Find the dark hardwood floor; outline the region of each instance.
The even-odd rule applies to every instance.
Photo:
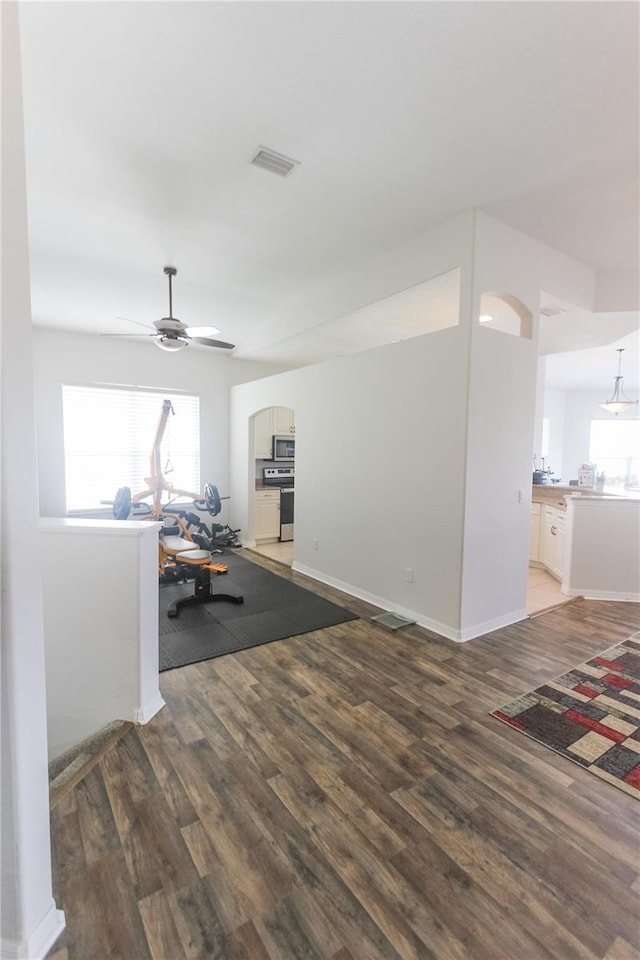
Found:
[[[205,960],[638,960],[640,956],[640,804],[631,797],[489,716],[490,710],[640,630],[638,604],[579,601],[465,644],[452,643],[414,626],[393,634],[363,619],[165,673],[160,682],[167,705],[149,724],[131,729],[51,812],[56,902],[66,913],[67,929],[49,955],[56,960]],[[261,558],[254,560],[368,617],[374,609]]]

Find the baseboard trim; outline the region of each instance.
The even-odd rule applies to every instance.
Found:
[[[346,594],[369,603],[386,611],[393,611],[408,619],[415,621],[417,625],[438,635],[458,643],[463,643],[517,622],[528,619],[528,614],[526,608],[521,609],[481,623],[461,629],[453,627],[426,616],[422,613],[398,605],[385,598],[374,595],[295,561],[291,569],[335,588]]]
[[[586,599],[601,600],[620,602],[631,602],[640,603],[640,593],[634,592],[598,591],[591,591],[583,590],[581,591],[567,590],[568,596],[581,596]]]
[[[521,609],[463,629],[460,633],[460,641],[463,642],[488,634],[502,628],[524,620],[528,619],[528,613],[525,607]]]
[[[87,758],[67,774],[62,770],[50,788],[50,809],[54,808],[86,775],[91,769],[99,763],[107,752],[133,727],[129,721],[122,721],[121,725],[97,747],[91,746],[88,750]],[[81,744],[76,748],[79,756],[88,749]],[[95,735],[90,741],[95,739]]]
[[[27,938],[19,941],[2,938],[0,947],[3,960],[43,960],[55,942],[64,930],[66,925],[64,912],[57,909],[53,899],[50,906],[42,920]]]
[[[134,709],[132,713],[132,719],[135,724],[143,725],[150,721],[166,704],[159,691],[156,696],[148,703],[142,707]]]
[[[423,614],[392,602],[387,598],[381,597],[362,590],[352,585],[320,572],[303,564],[294,562],[292,569],[313,579],[335,588],[348,595],[368,603],[386,612],[395,612],[408,619],[414,621],[419,626],[447,639],[461,641],[460,632],[448,625],[427,617]]]

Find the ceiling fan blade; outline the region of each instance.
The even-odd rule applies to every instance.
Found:
[[[222,332],[217,328],[210,325],[205,326],[195,325],[187,325],[185,333],[192,338],[198,337],[211,338],[215,338]]]
[[[116,319],[124,320],[127,322],[143,327],[148,330],[153,330],[154,328],[149,324],[143,323],[139,321],[126,317],[116,317]]]
[[[235,344],[228,343],[223,341],[200,337],[191,337],[190,340],[194,343],[224,349],[235,349]]]
[[[152,332],[145,334],[101,334],[102,336],[119,337],[152,337],[156,340],[156,344],[164,350],[175,351],[187,346],[190,342],[210,347],[227,350],[234,350],[235,344],[213,339],[209,336],[192,336],[188,333],[189,327],[173,315],[172,306],[172,278],[176,276],[178,270],[172,266],[165,266],[162,271],[168,279],[169,287],[169,316],[153,322],[153,326],[125,317],[116,318],[134,324]],[[193,326],[194,332],[199,331],[215,334],[219,332],[215,327],[202,327]]]

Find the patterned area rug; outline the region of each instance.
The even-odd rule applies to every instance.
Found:
[[[566,757],[640,800],[640,632],[576,668],[491,713],[491,715]]]

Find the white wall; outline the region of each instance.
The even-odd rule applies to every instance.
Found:
[[[1,567],[2,577],[1,608],[1,846],[1,957],[36,959],[44,956],[64,927],[64,915],[57,910],[52,896],[47,751],[44,643],[42,613],[42,572],[38,548],[38,501],[33,394],[30,291],[22,111],[18,3],[4,3],[0,5],[2,125],[1,170],[2,218],[0,326],[1,406]]]
[[[603,312],[628,311],[640,311],[640,278],[637,270],[633,272],[601,272],[596,275],[595,304],[595,310]]]
[[[568,483],[570,479],[577,479],[577,473],[574,465],[570,473],[565,472],[566,468],[564,454],[565,446],[566,400],[567,396],[566,391],[553,387],[548,387],[544,390],[543,411],[543,417],[549,420],[549,447],[544,466],[552,470],[554,477],[562,479],[563,483]]]
[[[530,496],[537,366],[536,323],[531,341],[483,329],[476,322],[481,292],[513,293],[537,316],[541,289],[591,307],[594,277],[588,269],[483,214],[470,212],[373,262],[357,271],[351,290],[340,286],[343,307],[349,297],[353,309],[373,301],[377,290],[388,296],[400,289],[410,273],[415,284],[449,268],[461,267],[461,326],[238,387],[232,391],[231,477],[235,492],[234,525],[243,527],[243,539],[251,542],[253,477],[251,416],[265,406],[292,406],[296,415],[296,568],[386,607],[415,617],[420,623],[458,640],[525,615],[528,544],[528,503]],[[406,568],[414,570],[413,584],[405,581]]]
[[[532,469],[533,467],[533,457],[537,457],[537,464],[539,465],[542,452],[542,441],[545,391],[546,358],[543,356],[538,358],[538,364],[536,382],[536,395],[533,444],[532,451]]]
[[[273,318],[261,344],[294,334],[300,329],[300,316],[304,317],[306,327],[343,317],[349,313],[409,289],[461,266],[460,256],[467,260],[470,255],[469,238],[474,213],[469,210],[433,227],[414,238],[364,261],[349,265],[349,269],[339,269],[311,284],[306,284],[301,291],[293,291],[287,303],[280,305],[279,316]],[[256,339],[255,347],[261,345],[259,330],[252,331]]]
[[[248,478],[246,453],[250,448],[249,418],[260,409],[271,404],[293,407],[296,418],[296,507],[295,566],[327,582],[348,587],[350,592],[416,616],[445,633],[457,631],[462,537],[466,383],[465,330],[457,327],[234,388],[232,393],[233,485],[239,487],[240,478]],[[253,523],[248,511],[236,519],[250,537]],[[451,403],[444,407],[440,400],[456,384]],[[405,581],[406,567],[414,570],[414,583]],[[247,481],[247,504],[252,491]]]
[[[594,277],[593,271],[480,211],[475,212],[475,231],[467,459],[466,470],[466,514],[461,632],[463,639],[525,617],[528,561],[529,509],[538,369],[537,343],[540,298],[543,290],[590,309],[593,305]],[[498,333],[477,322],[482,293],[514,295],[533,316],[531,339]]]
[[[591,421],[613,419],[613,415],[604,410],[598,405],[610,395],[610,391],[566,391],[565,396],[565,412],[562,469],[563,481],[568,483],[570,479],[577,479],[577,472],[580,465],[589,460],[589,449]],[[634,400],[638,398],[638,392],[626,391],[630,399]],[[629,413],[619,415],[619,419],[629,419]]]
[[[464,562],[461,625],[463,639],[526,617],[526,599],[531,472],[538,365],[537,346],[537,324],[540,290],[537,266],[541,255],[532,239],[477,211],[475,227],[474,293],[471,321],[470,377],[466,473]],[[483,293],[514,296],[533,317],[531,338],[493,330],[478,321]]]
[[[159,523],[140,521],[98,521],[43,518],[40,522],[40,541],[44,575],[43,599],[46,652],[47,715],[49,760],[54,759],[118,719],[146,723],[164,704],[159,691],[157,536]]]
[[[565,547],[565,565],[562,590],[569,595],[600,599],[640,601],[640,501],[619,498],[579,496],[567,498],[567,527]]]
[[[253,531],[253,414],[274,404],[294,408],[296,421],[296,534],[295,567],[379,604],[408,614],[446,635],[457,635],[459,624],[463,505],[468,332],[467,324],[233,388],[231,406],[231,481],[235,492],[233,525],[243,528],[242,540],[251,542]],[[458,267],[462,268],[461,316],[469,316],[473,215],[470,211],[428,231],[416,239],[339,276],[296,305],[314,322],[338,316]],[[406,568],[414,570],[412,584],[406,581]],[[442,396],[451,396],[451,403],[442,404]]]
[[[34,329],[34,365],[41,516],[65,517],[64,462],[64,446],[61,384],[66,383],[111,383],[186,391],[200,396],[201,468],[201,484],[209,482],[217,486],[222,497],[230,494],[228,463],[229,435],[229,391],[232,384],[269,374],[278,369],[268,365],[233,360],[230,356],[202,349],[188,348],[180,353],[167,353],[156,348],[153,344],[40,329]],[[149,437],[149,450],[153,440]]]
[[[528,562],[529,508],[531,493],[531,456],[535,402],[536,348],[531,341],[489,329],[478,324],[473,346],[469,396],[466,483],[462,631],[463,639],[526,617],[526,597]]]

